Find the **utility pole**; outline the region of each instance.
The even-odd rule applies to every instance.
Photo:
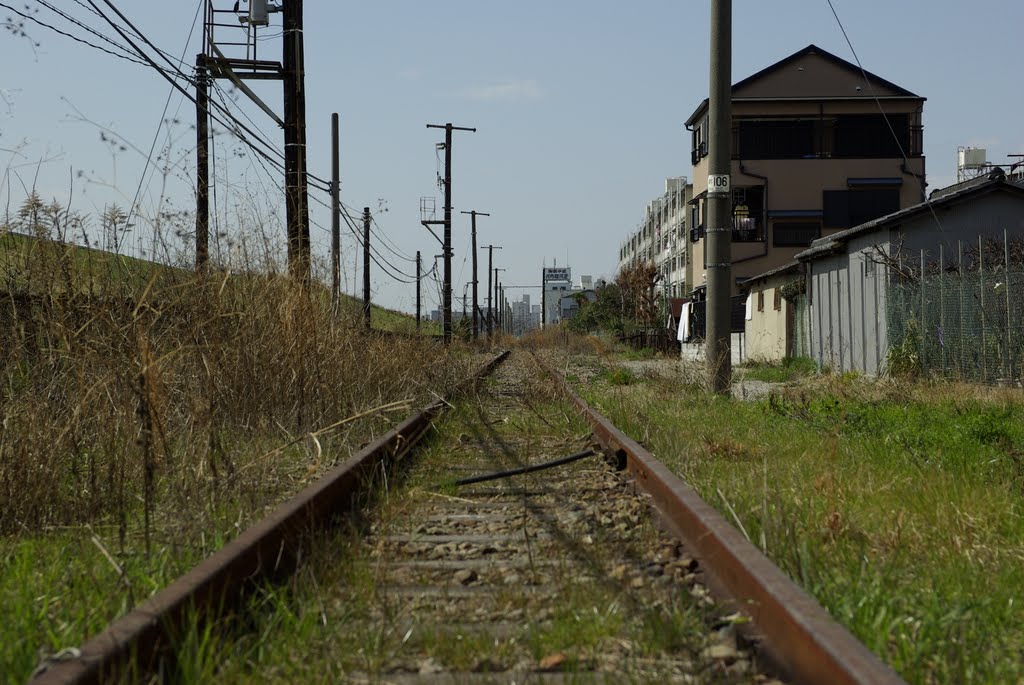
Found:
[[[367,330],[371,330],[370,258],[370,223],[371,223],[369,207],[364,207],[363,217],[364,229],[364,237],[363,246],[364,250],[363,269],[363,303],[365,326]]]
[[[304,71],[303,14],[303,0],[285,0],[282,8],[283,18],[282,72],[284,96],[286,203],[289,271],[292,276],[304,283],[308,283],[310,276],[310,245],[308,207]]]
[[[541,307],[540,324],[540,329],[543,330],[546,326],[545,317],[546,319],[546,267],[542,267],[542,281],[541,285],[542,295]]]
[[[421,254],[419,250],[416,253],[416,329],[418,333],[420,329],[421,315]]]
[[[501,308],[500,285],[498,281],[498,272],[508,271],[506,268],[498,268],[496,267],[493,269],[494,273],[494,321],[492,327],[492,331],[500,331],[501,315]]]
[[[284,154],[288,264],[290,275],[304,283],[309,282],[310,252],[307,180],[303,27],[303,0],[286,0],[281,7],[263,0],[249,0],[247,9],[239,10],[237,1],[232,9],[217,9],[218,0],[203,0],[204,23],[202,52],[197,57],[197,197],[197,266],[208,259],[209,220],[207,163],[208,143],[202,142],[204,128],[208,131],[209,104],[208,79],[227,79],[284,130],[285,148]],[[282,13],[282,58],[280,62],[255,58],[261,29],[270,25],[268,13]],[[283,82],[283,120],[245,82],[249,80],[278,80]],[[228,41],[219,44],[215,34],[224,28],[232,35]],[[238,43],[238,24],[247,25],[245,41]],[[256,134],[247,126],[236,121],[237,127],[251,136]],[[225,55],[222,49],[234,49],[237,55]]]
[[[338,305],[340,296],[340,162],[339,139],[339,113],[332,113],[332,177],[331,188],[332,222],[331,262],[332,276],[332,306],[336,309]]]
[[[196,57],[197,170],[197,194],[195,264],[196,270],[200,272],[206,269],[208,263],[209,245],[209,174],[208,151],[209,139],[208,116],[208,91],[209,81],[205,54],[200,53]]]
[[[463,210],[462,214],[471,214],[472,227],[471,231],[472,237],[472,300],[473,308],[472,337],[475,342],[478,338],[479,329],[478,316],[479,305],[478,302],[478,280],[477,257],[477,243],[476,216],[491,216],[487,213],[479,212],[472,210],[468,212]]]
[[[455,130],[475,132],[475,128],[453,126],[450,122],[443,125],[427,124],[427,128],[441,128],[445,130],[445,170],[444,187],[445,195],[444,218],[444,233],[443,246],[444,258],[443,305],[443,343],[450,344],[452,335],[451,306],[451,263],[452,251],[451,242],[452,220],[452,187],[451,174],[452,132]]]
[[[709,110],[709,151],[707,254],[707,346],[706,358],[709,389],[715,393],[728,393],[731,382],[730,316],[731,280],[731,105],[731,0],[711,0],[710,75]]]
[[[489,250],[488,267],[488,280],[487,303],[487,309],[486,324],[489,338],[493,332],[492,299],[492,284],[493,262],[493,249],[504,249],[500,246],[488,245],[483,247],[485,247]]]

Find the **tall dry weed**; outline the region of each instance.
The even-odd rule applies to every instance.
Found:
[[[198,524],[217,503],[232,497],[254,512],[317,471],[401,417],[379,416],[345,425],[346,435],[309,440],[309,464],[285,463],[280,455],[243,469],[253,457],[302,436],[400,399],[417,406],[450,388],[469,366],[425,338],[364,334],[360,319],[331,309],[328,296],[321,288],[302,289],[274,273],[272,264],[250,264],[240,273],[212,272],[203,277],[36,238],[0,236],[0,534],[103,522],[118,527],[123,548],[126,535],[145,534],[147,549],[151,527]]]

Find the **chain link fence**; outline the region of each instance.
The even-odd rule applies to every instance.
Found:
[[[912,282],[890,284],[887,306],[889,349],[887,364],[889,373],[916,372],[988,383],[1010,384],[1021,379],[1021,363],[1024,358],[1024,270],[1018,265],[1009,271],[1003,266],[989,269],[943,270]]]

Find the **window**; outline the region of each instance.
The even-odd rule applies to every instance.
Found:
[[[777,311],[781,311],[781,291],[779,287],[775,287],[774,290],[774,294],[773,309]]]
[[[734,156],[743,159],[799,159],[817,156],[815,141],[815,121],[810,119],[779,119],[775,120],[740,120],[734,134]]]
[[[691,161],[693,165],[697,165],[708,153],[707,149],[708,121],[706,116],[692,131],[692,142]]]
[[[899,189],[889,188],[866,188],[864,189],[823,191],[823,203],[824,227],[829,228],[850,228],[899,210]]]
[[[819,221],[791,221],[773,221],[773,246],[778,247],[805,247],[810,245],[812,241],[821,236],[821,225]]]
[[[732,195],[732,209],[733,215],[732,238],[733,242],[760,242],[765,239],[764,230],[764,186],[734,187]]]
[[[839,158],[901,158],[901,148],[910,155],[910,128],[907,114],[888,114],[887,118],[879,113],[869,115],[842,115],[835,118],[834,125],[832,156]]]
[[[762,312],[764,311],[764,291],[762,290],[758,292],[757,303],[757,311]]]

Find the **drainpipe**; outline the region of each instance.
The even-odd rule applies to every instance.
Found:
[[[768,177],[766,176],[754,173],[747,170],[742,160],[739,160],[739,167],[740,173],[746,176],[764,180],[764,199],[763,206],[764,234],[763,249],[761,254],[752,256],[739,261],[746,261],[766,256],[768,252],[768,227],[767,223],[768,189]]]

